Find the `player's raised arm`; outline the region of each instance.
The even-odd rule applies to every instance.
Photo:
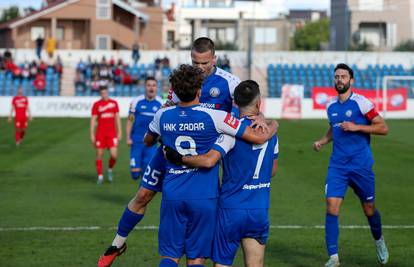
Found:
[[[269,131],[268,132],[264,131],[258,131],[251,127],[247,127],[242,136],[240,137],[244,140],[255,144],[262,144],[271,139],[273,135],[277,134],[278,125],[276,121],[272,120],[267,124],[269,129]]]

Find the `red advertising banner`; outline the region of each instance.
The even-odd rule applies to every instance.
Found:
[[[303,97],[304,89],[303,85],[283,85],[282,90],[282,118],[291,119],[300,119],[301,117],[302,101]]]
[[[407,103],[408,93],[406,88],[394,88],[387,91],[387,111],[403,111],[407,109]],[[326,104],[333,98],[337,96],[337,93],[335,89],[331,87],[313,87],[312,92],[313,108],[318,110],[326,108]],[[374,89],[358,89],[352,88],[353,92],[360,94],[364,96],[373,102],[378,111],[383,111],[383,94],[382,89],[378,92]]]

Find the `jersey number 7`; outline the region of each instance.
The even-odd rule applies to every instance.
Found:
[[[257,145],[253,145],[252,148],[253,150],[257,150],[260,149],[260,151],[256,165],[255,171],[253,177],[253,179],[258,179],[259,177],[260,170],[262,165],[263,161],[267,146],[268,146],[268,142],[263,143],[265,144]]]

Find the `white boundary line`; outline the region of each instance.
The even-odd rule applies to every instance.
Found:
[[[21,232],[28,231],[81,231],[87,231],[110,230],[114,230],[118,228],[114,227],[89,226],[88,226],[80,226],[76,227],[0,227],[0,232],[4,232],[21,231]],[[270,229],[324,229],[324,225],[270,225]],[[385,229],[414,229],[414,225],[383,225],[382,228]],[[345,225],[339,227],[342,229],[369,229],[369,225]],[[149,225],[147,226],[141,226],[135,227],[135,230],[158,230],[158,226],[154,225]]]

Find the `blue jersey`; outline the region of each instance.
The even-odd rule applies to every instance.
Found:
[[[145,134],[148,130],[148,127],[153,118],[155,114],[160,108],[162,105],[162,99],[158,96],[152,100],[146,100],[145,95],[141,95],[136,98],[132,101],[130,105],[129,114],[131,114],[135,117],[131,132],[131,139],[135,142],[143,142],[143,138]]]
[[[196,105],[189,107],[184,107],[176,106],[159,110],[150,125],[149,130],[154,134],[160,135],[164,145],[170,146],[183,155],[195,155],[207,153],[212,148],[214,148],[223,154],[224,150],[218,146],[214,146],[218,136],[223,133],[233,136],[242,136],[247,125],[239,123],[240,121],[224,111],[209,109]],[[163,200],[199,199],[216,198],[218,194],[219,183],[218,179],[219,171],[219,164],[209,169],[189,168],[185,166],[176,166],[167,160],[165,177],[163,183]]]
[[[353,92],[345,102],[341,103],[337,97],[327,104],[327,113],[331,129],[332,129],[333,147],[329,165],[330,167],[345,168],[371,168],[373,164],[373,159],[370,147],[370,135],[362,132],[356,132],[344,131],[340,126],[341,123],[347,121],[360,125],[367,125],[371,124],[371,120],[377,116],[378,114],[372,102],[363,96]]]
[[[205,78],[203,82],[201,90],[200,105],[203,107],[230,112],[238,112],[238,108],[233,109],[233,96],[236,86],[240,83],[240,79],[232,74],[221,69],[216,67],[214,72],[210,75]],[[169,98],[175,103],[178,103],[179,101],[178,97],[170,89],[170,94]],[[239,113],[234,113],[235,116]]]
[[[277,134],[265,143],[260,145],[252,144],[238,138],[236,139],[225,136],[223,141],[229,144],[224,146],[229,151],[223,160],[223,173],[222,184],[219,199],[219,208],[226,208],[251,209],[265,208],[269,208],[270,185],[271,181],[273,164],[274,160],[278,158],[279,148]],[[245,118],[241,120],[242,125],[249,126],[252,120]]]
[[[214,72],[210,75],[205,78],[203,82],[202,87],[200,99],[200,105],[204,107],[226,111],[231,112],[233,104],[232,101],[235,88],[240,82],[240,79],[232,74],[221,69],[216,67]]]

